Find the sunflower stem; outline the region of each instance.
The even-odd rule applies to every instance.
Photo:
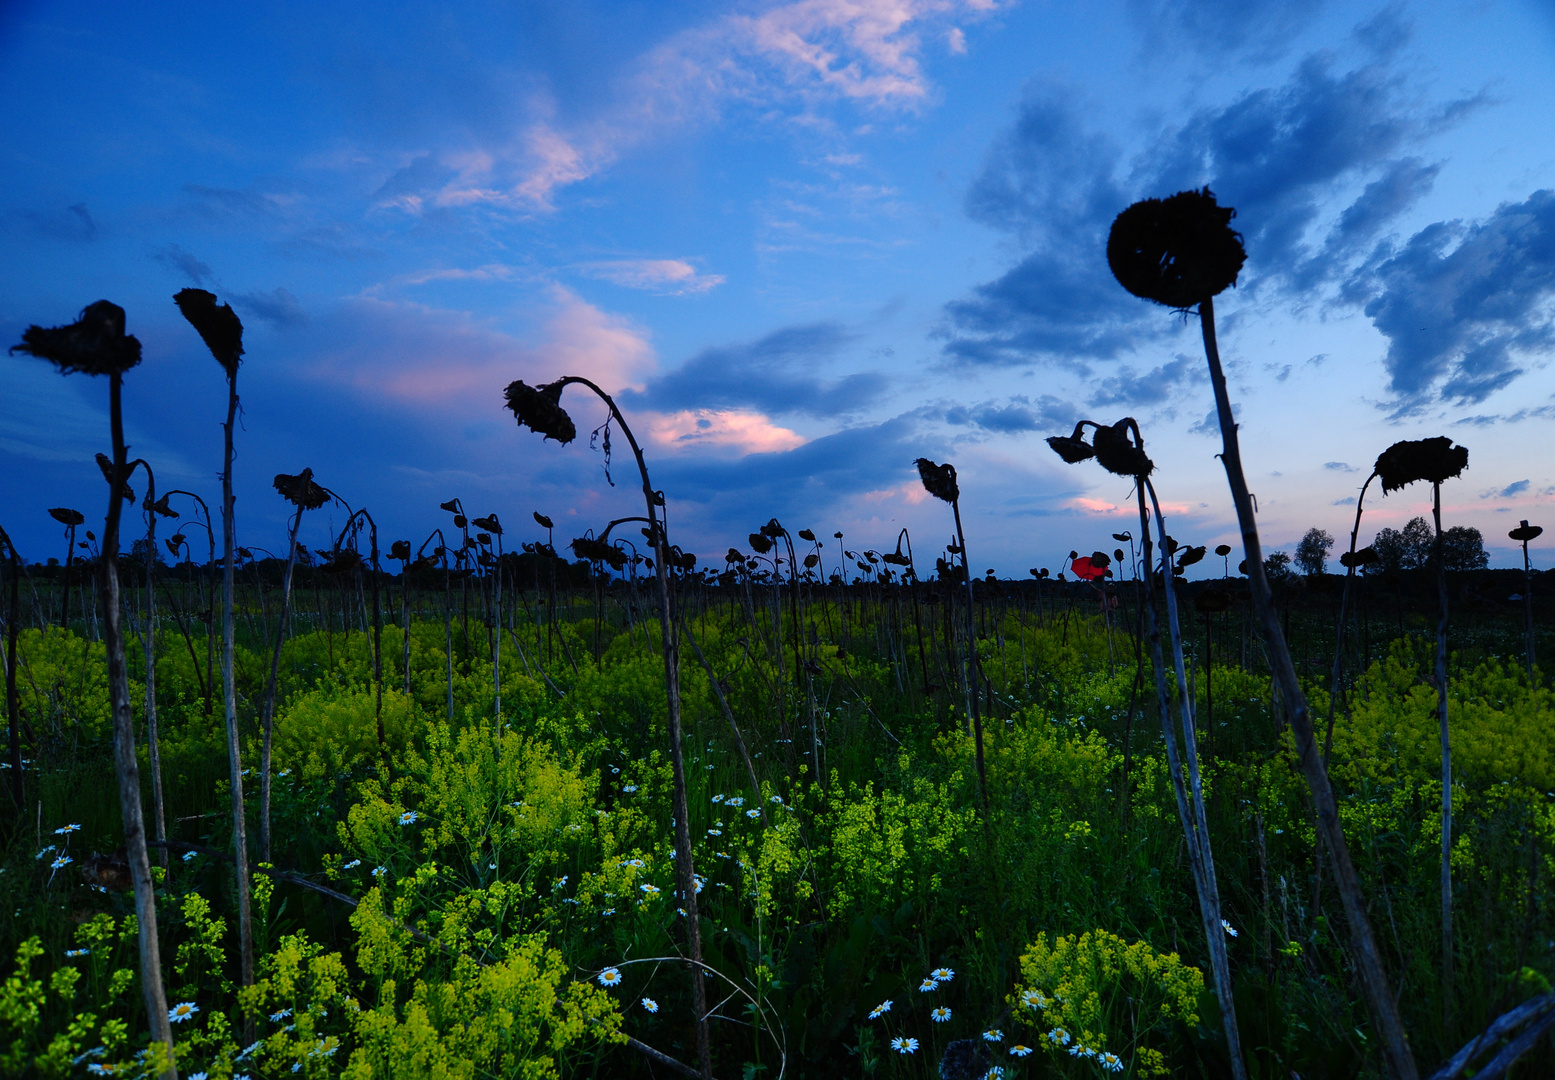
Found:
[[[1365,899],[1344,838],[1331,783],[1317,747],[1311,714],[1275,611],[1264,566],[1253,507],[1241,461],[1237,430],[1216,341],[1212,298],[1204,298],[1199,305],[1202,332],[1223,443],[1222,460],[1237,513],[1254,607],[1274,680],[1285,703],[1296,742],[1298,761],[1316,804],[1318,829],[1334,864],[1335,877],[1349,927],[1353,957],[1373,1019],[1380,1035],[1389,1072],[1398,1080],[1416,1080],[1418,1072],[1366,911]]]

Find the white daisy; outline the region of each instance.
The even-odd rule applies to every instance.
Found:
[[[946,967],[936,968],[929,976],[937,982],[950,982],[954,977],[954,971]]]
[[[876,1019],[891,1009],[893,1004],[893,1000],[887,999],[872,1010],[869,1014],[869,1019]]]
[[[402,826],[413,824],[418,820],[418,813],[415,811],[406,811],[399,816],[398,823]]]
[[[647,997],[641,999],[642,1007],[650,1013],[658,1013],[659,1007],[655,1000]]]
[[[199,1010],[198,1006],[192,1002],[181,1002],[169,1010],[168,1017],[170,1022],[178,1023],[193,1017]]]
[[[948,1022],[952,1017],[952,1011],[949,1007],[941,1006],[931,1010],[931,1018],[934,1022],[939,1023]]]
[[[613,967],[609,967],[603,971],[598,976],[598,980],[601,985],[608,987],[612,987],[618,985],[622,980],[621,974],[617,968]]]
[[[918,1039],[912,1038],[897,1037],[892,1040],[891,1047],[901,1054],[910,1054],[915,1052],[919,1046]]]

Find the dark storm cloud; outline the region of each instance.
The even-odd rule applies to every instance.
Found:
[[[1346,294],[1364,301],[1364,311],[1389,341],[1385,363],[1396,416],[1416,412],[1439,396],[1462,403],[1478,403],[1522,374],[1525,360],[1555,350],[1555,320],[1547,303],[1555,291],[1555,193],[1542,189],[1520,203],[1505,204],[1479,223],[1439,222],[1420,230],[1405,243],[1357,272],[1346,284]]]
[[[952,362],[973,365],[1026,364],[1032,356],[1067,357],[1077,361],[1114,356],[1134,340],[1129,324],[1142,318],[1139,305],[1116,285],[1103,258],[1106,229],[1129,198],[1114,178],[1121,154],[1112,140],[1084,128],[1069,93],[1049,87],[1027,98],[1013,127],[992,145],[983,172],[968,192],[966,207],[972,219],[1018,236],[1032,251],[999,279],[976,288],[971,298],[947,305],[956,333],[945,349]]]
[[[1002,366],[1043,361],[1086,372],[1091,361],[1110,359],[1181,328],[1118,287],[1105,262],[1105,239],[1114,215],[1136,198],[1210,184],[1223,204],[1235,206],[1250,256],[1239,286],[1307,300],[1315,288],[1343,279],[1391,224],[1428,192],[1440,166],[1405,151],[1471,112],[1483,99],[1462,97],[1443,106],[1422,107],[1386,60],[1375,59],[1343,71],[1329,53],[1304,58],[1284,84],[1248,92],[1226,106],[1198,111],[1128,162],[1113,142],[1086,125],[1072,93],[1046,86],[1030,93],[1013,126],[992,144],[982,173],[968,191],[966,209],[971,218],[1013,235],[1028,252],[1006,273],[947,306],[945,358],[951,365]],[[1334,194],[1359,189],[1333,218],[1327,213]],[[1103,400],[1131,392],[1121,384]]]
[[[837,356],[857,335],[834,323],[821,323],[781,329],[750,343],[714,347],[702,351],[678,368],[649,381],[644,391],[621,394],[624,403],[660,411],[705,408],[749,408],[772,414],[804,414],[820,417],[833,417],[858,410],[880,398],[889,382],[883,374],[868,372],[847,375],[835,381],[825,381],[813,373],[816,366]]]

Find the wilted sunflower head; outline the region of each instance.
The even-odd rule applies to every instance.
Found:
[[[1525,543],[1537,538],[1543,531],[1542,527],[1529,524],[1528,520],[1522,519],[1518,528],[1509,531],[1509,537],[1515,541]]]
[[[1214,553],[1218,556],[1224,557],[1227,556],[1231,553],[1231,549],[1230,545],[1224,544],[1220,544],[1214,549]]]
[[[1083,422],[1076,425],[1072,436],[1051,436],[1045,441],[1067,464],[1077,464],[1094,456],[1095,452],[1094,448],[1083,440],[1082,435],[1084,426]]]
[[[392,542],[389,551],[389,557],[404,562],[408,562],[411,558],[411,546],[407,540],[397,540]]]
[[[1385,450],[1376,461],[1373,471],[1382,482],[1384,495],[1417,481],[1439,483],[1459,475],[1468,463],[1468,451],[1465,447],[1455,446],[1450,438],[1443,436],[1418,440],[1408,440],[1397,442]]]
[[[748,540],[753,549],[760,554],[765,554],[771,551],[773,546],[773,542],[762,530],[748,535]]]
[[[235,376],[244,351],[242,342],[243,328],[240,320],[228,303],[217,306],[215,294],[202,289],[186,288],[179,291],[173,298],[180,311],[197,332],[230,378]]]
[[[106,454],[99,452],[94,456],[105,480],[112,486],[114,478],[114,463]],[[124,500],[133,503],[135,499],[134,492],[126,482],[119,485],[120,494]]]
[[[553,528],[553,521],[547,516],[535,511],[533,514],[533,518],[538,525],[549,530]]]
[[[959,490],[956,471],[951,463],[937,464],[926,458],[917,458],[916,463],[922,483],[929,494],[943,501],[954,503],[959,499]]]
[[[1117,475],[1139,478],[1147,476],[1153,471],[1153,463],[1145,454],[1141,446],[1135,444],[1131,437],[1132,421],[1126,418],[1109,427],[1103,426],[1097,428],[1094,437],[1094,451],[1097,461],[1109,471]]]
[[[503,532],[496,513],[488,516],[474,519],[472,523],[478,528],[490,533],[500,536]]]
[[[1177,568],[1184,568],[1202,561],[1206,554],[1206,548],[1202,546],[1191,546],[1183,549],[1177,560]]]
[[[51,361],[65,374],[76,371],[93,375],[120,374],[139,363],[141,358],[141,344],[134,336],[125,334],[125,311],[120,307],[104,299],[85,307],[75,324],[54,328],[31,326],[24,332],[22,342],[10,349],[12,353],[21,352]]]
[[[1207,188],[1183,191],[1163,199],[1149,198],[1132,204],[1115,218],[1106,247],[1109,264],[1119,283],[1131,293],[1176,309],[1186,309],[1214,296],[1235,283],[1246,258],[1240,235],[1229,227],[1236,210],[1219,206],[1213,193]]]
[[[305,467],[299,475],[278,474],[274,477],[273,485],[279,494],[298,508],[306,510],[317,509],[326,503],[330,497],[327,491],[313,481],[312,469]]]
[[[79,526],[85,522],[82,512],[69,508],[60,507],[51,509],[47,512],[58,522],[68,527]]]
[[[1381,560],[1374,547],[1368,546],[1352,553],[1347,551],[1341,554],[1339,560],[1341,565],[1348,569],[1354,567],[1359,568],[1378,564]]]
[[[505,392],[506,403],[521,427],[527,427],[546,438],[553,438],[564,445],[576,438],[576,428],[571,418],[559,404],[563,384],[559,381],[531,388],[520,379],[507,386]]]

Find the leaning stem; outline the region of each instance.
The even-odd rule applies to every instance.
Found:
[[[223,645],[222,672],[234,832],[233,845],[234,850],[240,938],[242,986],[247,987],[254,985],[253,931],[248,868],[247,831],[239,737],[236,713],[234,588],[235,521],[232,476],[235,418],[238,402],[235,370],[228,373],[229,391],[227,418],[224,428],[224,467],[222,475],[223,573],[222,596],[222,625]],[[255,1024],[253,1015],[244,1016],[245,1041],[253,1041]]]
[[[1326,729],[1323,753],[1323,762],[1325,767],[1330,759],[1336,704],[1340,692],[1343,652],[1351,593],[1356,571],[1354,561],[1365,495],[1370,483],[1377,475],[1374,471],[1367,479],[1357,500],[1357,508],[1351,537],[1347,570],[1336,634],[1336,645],[1331,674],[1329,702],[1327,708]]]
[[[262,718],[260,851],[262,862],[271,863],[271,813],[273,718],[280,659],[287,632],[291,607],[291,593],[297,550],[297,540],[303,508],[300,504],[295,511],[289,534],[288,557],[283,580],[283,591],[277,636],[267,681]]]
[[[1164,672],[1158,669],[1162,709],[1162,720],[1182,825],[1192,851],[1198,897],[1232,1069],[1234,1080],[1245,1080],[1247,1075],[1241,1047],[1219,898],[1196,745],[1196,727],[1185,668],[1173,574],[1162,512],[1153,485],[1142,476],[1137,484],[1148,493],[1161,546],[1163,586],[1180,708],[1180,723],[1189,784],[1188,796],[1185,800],[1165,699]],[[1154,632],[1155,656],[1160,656],[1159,631]],[[1149,574],[1153,586],[1153,569]]]
[[[117,561],[122,501],[122,479],[127,471],[121,400],[122,376],[117,372],[110,374],[110,413],[114,458],[114,470],[100,559],[100,588],[114,733],[114,751],[127,856],[133,885],[138,926],[142,992],[150,1023],[152,1041],[164,1044],[169,1058],[164,1080],[177,1080],[173,1040],[161,972],[154,884],[147,850],[126,658],[120,620],[120,597]]]
[[[1400,1080],[1416,1080],[1418,1072],[1366,911],[1364,895],[1345,842],[1332,786],[1317,747],[1311,714],[1273,605],[1270,587],[1265,574],[1255,516],[1240,456],[1239,439],[1216,341],[1212,299],[1200,303],[1201,325],[1223,444],[1222,460],[1236,509],[1255,612],[1274,680],[1288,711],[1299,763],[1316,805],[1319,832],[1333,860],[1336,882],[1349,926],[1353,956],[1390,1071]]]
[[[653,488],[641,448],[613,399],[591,380],[577,376],[567,376],[560,380],[561,387],[574,383],[587,387],[604,403],[630,444],[640,474],[651,540],[655,546],[655,570],[659,599],[662,647],[664,656],[673,786],[674,828],[678,888],[686,919],[699,1064],[704,1080],[711,1080],[711,1058],[706,991],[702,968],[702,949],[689,824],[689,809],[683,752],[678,647],[668,576],[670,547],[664,522],[659,518],[658,509],[664,505],[664,496]]]
[[[967,708],[974,727],[976,764],[979,780],[979,790],[985,816],[989,809],[986,778],[983,726],[980,710],[979,661],[976,648],[973,582],[957,500],[951,500],[957,536],[957,543],[960,547],[966,584],[966,642],[965,669]]]

